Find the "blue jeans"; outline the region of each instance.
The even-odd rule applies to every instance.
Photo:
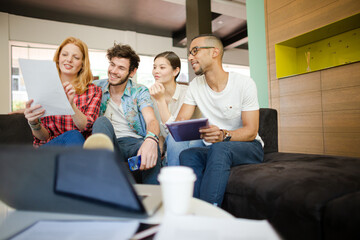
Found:
[[[96,119],[94,124],[92,132],[93,134],[98,133],[102,133],[108,136],[113,142],[115,151],[119,154],[119,156],[123,157],[122,161],[127,162],[127,159],[131,157],[136,156],[139,149],[144,141],[144,138],[136,138],[130,137],[116,138],[113,126],[109,120],[103,116]],[[158,146],[158,159],[156,165],[152,168],[147,170],[141,171],[142,182],[146,184],[158,184],[157,177],[160,171],[161,156],[160,152],[160,148]]]
[[[221,206],[229,177],[231,167],[244,164],[249,164],[262,163],[264,154],[260,141],[255,140],[250,142],[242,142],[236,141],[215,143],[209,146],[197,148],[192,148],[183,151],[180,155],[180,164],[186,166],[191,167],[195,172],[197,179],[195,182],[194,191],[194,197],[199,198],[212,204],[219,206]]]
[[[165,140],[167,150],[166,151],[166,165],[169,166],[176,166],[180,165],[180,162],[179,157],[181,152],[189,148],[196,147],[203,147],[204,145],[203,141],[201,140],[184,141],[178,142],[175,141],[171,134],[168,134],[168,135]]]
[[[58,136],[42,146],[55,146],[53,145],[60,146],[78,146],[76,145],[82,146],[84,143],[85,139],[83,135],[77,130],[70,130]]]

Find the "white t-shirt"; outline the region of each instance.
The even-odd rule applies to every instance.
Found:
[[[137,134],[130,128],[126,119],[123,111],[122,106],[118,106],[110,97],[109,101],[108,106],[104,114],[104,116],[108,118],[112,124],[115,132],[116,138],[127,137],[141,138],[143,137]]]
[[[242,111],[250,111],[259,110],[259,107],[257,95],[257,90],[255,82],[249,77],[238,73],[230,72],[227,84],[224,90],[220,92],[216,92],[211,89],[207,83],[204,75],[198,76],[191,81],[184,102],[186,104],[198,106],[204,117],[209,119],[209,124],[218,126],[220,129],[235,130],[242,127],[243,125],[241,118]],[[257,134],[256,138],[264,147],[264,144],[259,135]]]

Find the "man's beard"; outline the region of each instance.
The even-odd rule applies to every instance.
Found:
[[[195,75],[200,76],[198,75],[203,75],[204,73],[203,69],[200,67],[198,71],[195,72]]]
[[[111,86],[118,86],[123,84],[129,79],[130,73],[128,73],[128,74],[124,79],[119,82],[114,84],[110,83],[108,84]]]

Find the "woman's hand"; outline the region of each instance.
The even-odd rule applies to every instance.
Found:
[[[150,94],[156,101],[160,101],[160,100],[164,99],[165,95],[165,87],[163,86],[164,85],[158,82],[155,82],[149,89]]]
[[[42,127],[40,121],[39,123],[39,118],[44,115],[45,111],[40,104],[35,105],[31,106],[33,102],[33,99],[30,99],[30,100],[26,102],[26,107],[24,113],[25,118],[27,119],[30,125],[33,135],[40,140],[46,141],[50,136],[48,131],[43,127]]]
[[[26,107],[24,113],[26,119],[32,124],[36,124],[38,123],[38,119],[43,115],[44,115],[45,111],[40,104],[37,104],[33,106],[31,106],[34,101],[35,100],[31,99],[30,100],[26,102]]]
[[[65,91],[67,97],[71,105],[73,105],[74,104],[75,90],[73,86],[68,82],[64,82],[63,85],[63,87]]]

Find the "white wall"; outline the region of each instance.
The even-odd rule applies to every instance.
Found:
[[[7,113],[10,109],[10,101],[11,97],[10,84],[11,84],[10,77],[10,67],[9,60],[10,58],[8,40],[9,40],[8,15],[0,12],[0,87],[0,113]]]
[[[170,38],[138,33],[131,31],[126,31],[103,28],[67,23],[18,16],[0,12],[0,82],[1,86],[0,91],[0,114],[8,113],[10,110],[11,98],[10,87],[10,62],[9,41],[18,41],[47,44],[59,45],[63,40],[69,36],[73,36],[81,39],[92,49],[98,49],[105,50],[112,46],[114,42],[127,44],[131,45],[138,54],[143,55],[154,55],[167,50],[175,51],[182,59],[187,57],[187,48],[176,48],[172,46],[172,39]],[[248,51],[246,50],[232,49],[225,52],[224,57],[224,63],[249,66]]]

